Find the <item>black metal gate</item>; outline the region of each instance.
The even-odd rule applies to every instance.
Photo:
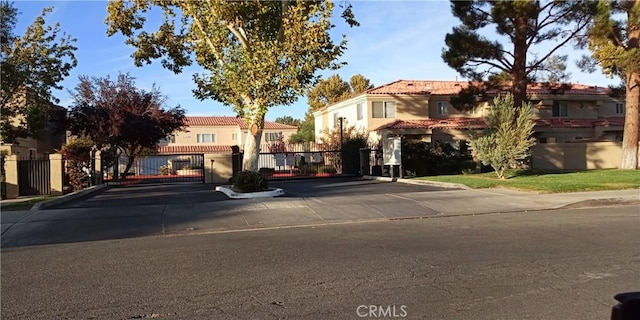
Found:
[[[35,159],[32,158],[28,159],[22,159],[18,160],[18,174],[19,196],[40,195],[47,195],[51,194],[50,179],[50,163],[49,159]]]
[[[268,145],[262,147],[258,160],[258,170],[263,176],[269,180],[284,180],[302,178],[319,178],[340,176],[352,173],[344,170],[352,167],[350,159],[343,159],[343,152],[339,150],[329,150],[314,144],[290,144],[278,146]],[[242,164],[243,152],[238,154],[234,153],[234,174],[242,168]],[[359,159],[354,159],[357,168]],[[358,174],[357,171],[352,174]]]
[[[127,156],[123,155],[110,167],[106,169],[104,179],[107,184],[127,184],[150,183],[194,182],[204,183],[204,154],[172,154],[170,155],[153,155],[135,158],[131,163]]]

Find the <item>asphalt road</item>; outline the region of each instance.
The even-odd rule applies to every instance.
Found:
[[[609,319],[614,293],[640,289],[640,213],[635,205],[611,208],[559,210],[524,213],[510,213],[277,229],[86,242],[3,249],[1,255],[2,319],[347,319],[380,318],[373,315],[415,319]]]

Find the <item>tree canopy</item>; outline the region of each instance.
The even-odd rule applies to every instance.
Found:
[[[39,137],[45,129],[50,116],[51,104],[59,102],[52,94],[52,89],[62,89],[61,82],[77,64],[74,52],[77,48],[73,45],[76,40],[62,31],[58,23],[52,26],[47,24],[45,20],[47,13],[51,12],[53,8],[45,8],[32,24],[28,26],[23,36],[15,36],[14,31],[17,20],[18,11],[13,5],[7,2],[0,2],[0,38],[1,42],[0,61],[0,98],[2,111],[0,119],[1,138],[4,143],[15,143],[17,138]]]
[[[638,145],[638,136],[640,111],[640,3],[636,1],[599,1],[597,8],[597,12],[594,18],[594,22],[588,32],[588,48],[592,53],[592,57],[585,57],[581,65],[585,70],[594,71],[590,66],[590,62],[599,64],[602,68],[603,72],[611,76],[620,76],[624,81],[626,96],[626,106],[622,156],[620,168],[625,169],[637,169],[639,164]]]
[[[347,47],[344,35],[339,43],[335,43],[328,32],[334,27],[331,21],[334,4],[329,1],[228,1],[218,0],[203,2],[175,0],[141,0],[131,1],[117,0],[109,3],[107,21],[109,36],[119,32],[127,38],[126,43],[136,48],[134,55],[135,64],[139,66],[160,58],[164,67],[178,73],[186,66],[196,63],[205,69],[206,73],[193,75],[197,88],[194,92],[196,97],[202,99],[211,98],[233,107],[236,112],[245,118],[251,130],[245,143],[244,169],[256,171],[261,136],[264,125],[264,117],[270,106],[289,105],[296,101],[316,80],[316,71],[329,68],[338,68],[342,64],[335,61]],[[159,8],[163,13],[162,24],[153,32],[145,25],[146,17],[151,8]],[[357,25],[349,5],[344,10],[342,16],[349,25]]]
[[[161,139],[165,138],[176,131],[184,128],[185,112],[179,107],[164,109],[165,99],[155,86],[149,92],[136,88],[134,78],[126,74],[120,74],[115,81],[108,77],[100,78],[81,76],[73,94],[74,103],[68,117],[69,130],[73,135],[91,138],[98,149],[116,148],[129,157],[125,173],[129,170],[135,158],[150,150],[154,150]]]
[[[526,90],[528,82],[538,79],[557,81],[565,79],[564,72],[566,56],[559,56],[555,53],[583,33],[590,21],[590,14],[593,6],[591,2],[578,0],[565,1],[457,1],[451,0],[452,14],[461,21],[461,25],[453,28],[452,32],[446,35],[442,57],[445,62],[463,76],[475,81],[485,81],[489,86],[502,85],[510,81],[510,90],[514,95],[515,106],[519,107],[522,101],[526,101]],[[510,47],[497,40],[491,40],[481,35],[481,31],[492,25],[497,35],[510,43]],[[461,109],[472,107],[467,101],[459,101],[453,105]],[[534,52],[534,47],[544,44],[548,45],[548,49],[541,53]],[[478,86],[469,90],[477,96]]]
[[[299,127],[301,123],[300,119],[294,119],[293,117],[289,116],[283,116],[275,119],[275,122],[278,123],[294,126]]]

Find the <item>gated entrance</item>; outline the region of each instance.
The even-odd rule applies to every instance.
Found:
[[[51,194],[50,179],[50,163],[49,159],[39,158],[27,158],[18,160],[17,167],[18,165],[18,192],[19,196],[40,195],[47,195]]]
[[[359,155],[351,155],[350,153],[339,150],[335,150],[325,149],[320,146],[313,144],[294,144],[286,145],[269,145],[262,147],[259,155],[258,164],[259,171],[263,176],[269,180],[281,180],[301,178],[315,178],[332,177],[346,175],[357,175],[359,170]],[[234,173],[241,170],[243,154],[242,152],[234,153]]]
[[[117,161],[106,170],[104,179],[107,184],[160,183],[183,182],[197,182],[204,183],[204,154],[172,154],[170,155],[152,155],[137,158],[130,162],[128,157],[124,155],[120,156]]]

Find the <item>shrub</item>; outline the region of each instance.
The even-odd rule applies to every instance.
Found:
[[[161,175],[169,175],[170,173],[170,168],[166,165],[162,165],[164,166],[160,166],[159,170]]]
[[[332,166],[326,165],[318,167],[318,173],[323,173],[336,174],[337,172],[336,168]]]
[[[245,170],[238,173],[235,179],[234,186],[233,184],[234,189],[240,192],[254,192],[263,191],[268,189],[268,182],[260,173],[252,171]]]
[[[273,175],[275,172],[275,168],[269,168],[263,167],[259,169],[258,172],[263,175]]]
[[[493,167],[499,179],[505,179],[504,173],[506,169],[515,168],[530,156],[530,149],[535,143],[535,138],[532,137],[534,124],[532,120],[531,108],[531,104],[525,102],[519,109],[514,104],[514,97],[510,94],[503,96],[499,96],[494,99],[494,104],[489,114],[486,118],[487,128],[480,133],[472,135],[470,143],[474,156],[481,160],[484,165],[489,165]]]

